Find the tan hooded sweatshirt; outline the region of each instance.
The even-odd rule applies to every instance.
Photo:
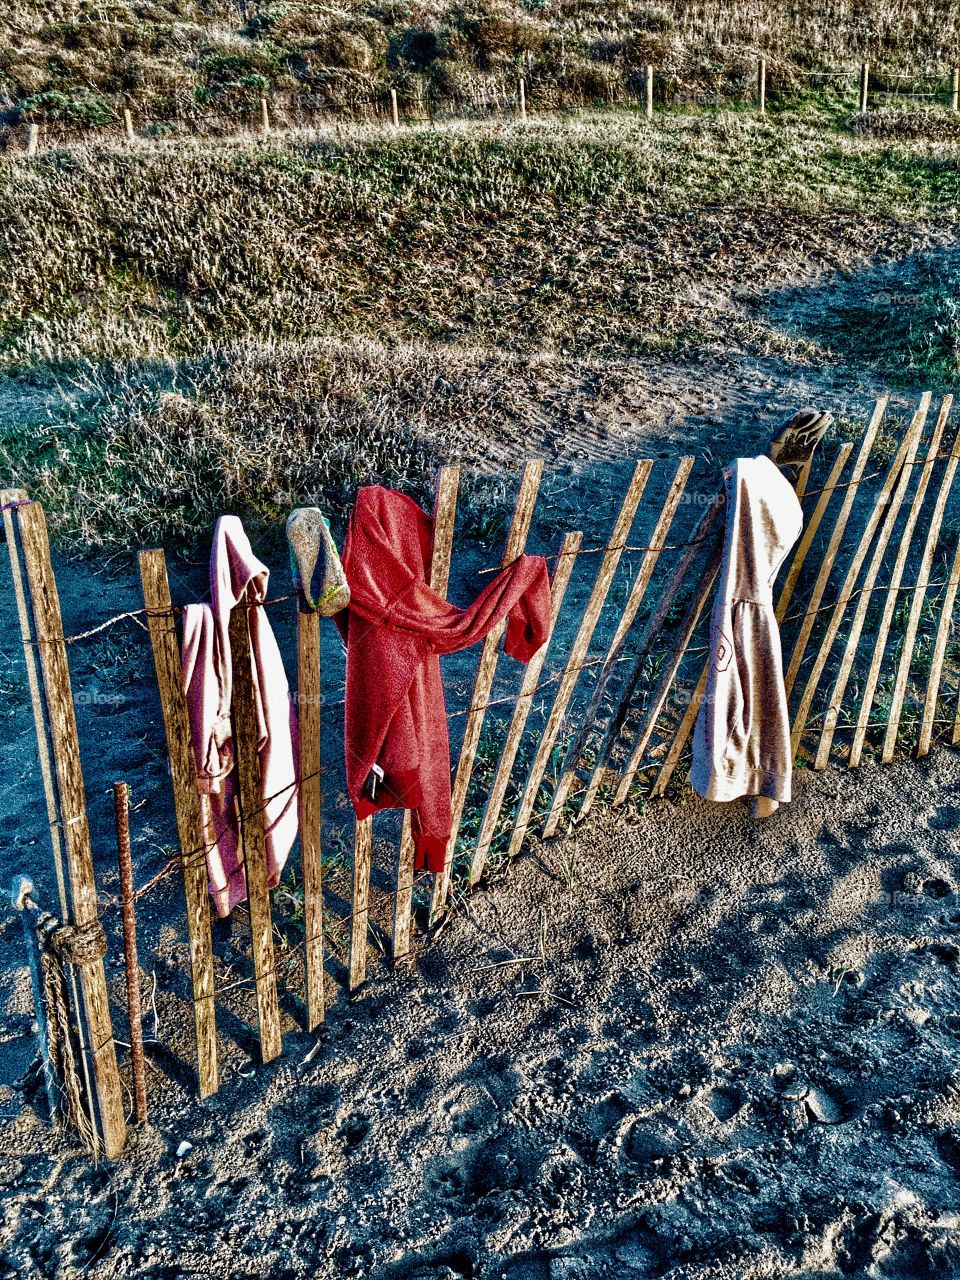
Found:
[[[773,587],[780,567],[802,531],[802,509],[791,484],[767,456],[736,459],[724,472],[726,511],[724,547],[717,594],[711,617],[710,660],[706,688],[695,726],[690,783],[706,799],[727,801],[746,796],[764,796],[777,801],[791,800],[792,757],[789,718],[783,676],[780,636],[774,610]]]

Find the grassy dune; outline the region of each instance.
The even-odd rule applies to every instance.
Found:
[[[846,109],[821,102],[759,118],[746,111],[667,113],[650,125],[633,115],[601,113],[531,122],[424,125],[391,136],[376,128],[326,129],[271,142],[157,141],[130,150],[113,144],[62,147],[32,160],[11,153],[0,161],[0,359],[10,375],[66,385],[67,405],[27,432],[15,415],[5,421],[0,466],[57,506],[63,536],[86,545],[140,537],[189,539],[224,505],[264,518],[295,501],[314,499],[338,506],[357,482],[372,476],[413,485],[439,456],[503,467],[516,453],[519,423],[562,417],[585,385],[594,398],[627,384],[635,361],[779,358],[808,365],[875,362],[885,376],[950,378],[959,368],[956,281],[927,269],[917,307],[879,313],[848,297],[822,324],[782,324],[769,314],[781,289],[877,257],[897,260],[954,224],[960,204],[960,171],[955,143],[904,141],[849,127]]]

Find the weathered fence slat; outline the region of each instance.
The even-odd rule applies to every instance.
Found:
[[[804,528],[803,533],[788,570],[775,610],[776,622],[781,623],[792,600],[797,582],[814,539],[838,484],[840,476],[853,449],[851,441],[842,445],[812,513]],[[798,497],[801,496],[798,485]]]
[[[97,898],[76,721],[59,599],[51,563],[46,524],[42,507],[35,503],[18,508],[17,514],[33,609],[60,806],[69,873],[73,925],[80,929],[98,926]],[[126,1131],[123,1101],[113,1034],[103,959],[98,957],[76,965],[83,1001],[104,1151],[108,1158],[117,1156],[124,1146]]]
[[[907,625],[903,639],[903,646],[895,678],[890,711],[881,752],[881,763],[890,763],[893,757],[911,663],[922,610],[944,514],[960,459],[960,432],[958,432],[948,458],[928,528],[916,585],[913,591]],[[944,403],[952,408],[952,397],[948,396]]]
[[[830,614],[826,630],[803,691],[796,714],[793,719],[791,741],[794,754],[798,752],[814,698],[848,605],[854,594],[854,587],[880,521],[890,501],[891,494],[904,469],[905,459],[915,453],[919,437],[917,416],[915,414],[911,425],[904,437],[890,466],[848,567],[836,601]]]
[[[297,702],[299,737],[299,781],[298,802],[303,886],[305,943],[304,951],[307,1030],[313,1030],[325,1019],[322,866],[321,708],[320,614],[299,600],[297,614],[298,675]]]
[[[877,400],[865,431],[843,501],[839,511],[812,590],[806,613],[795,640],[791,658],[786,668],[784,679],[787,698],[791,695],[796,680],[836,557],[839,546],[849,520],[868,460],[888,403],[888,396]]]
[[[846,442],[840,450],[795,552],[776,607],[777,621],[782,620],[793,594],[794,587],[813,540],[833,493],[835,485],[852,450],[852,444]],[[709,657],[704,665],[695,688],[650,792],[651,797],[663,796],[670,782],[693,730],[706,687],[709,669]],[[800,470],[795,487],[798,499],[802,499],[808,482],[812,463],[812,455]]]
[[[876,636],[872,658],[862,693],[862,699],[847,763],[849,767],[857,767],[860,762],[892,620],[900,597],[900,587],[917,524],[939,449],[940,443],[952,401],[952,397],[946,397],[943,401],[931,434],[926,455],[903,529],[898,537],[897,552],[889,584],[886,589],[881,617]],[[829,754],[829,742],[826,747],[827,759]]]
[[[685,456],[681,459],[621,617],[603,663],[580,730],[566,755],[559,783],[553,797],[543,833],[548,838],[555,834],[570,790],[575,779],[583,753],[596,730],[598,713],[617,670],[618,663],[626,638],[639,610],[669,533],[694,463],[693,456]],[[584,800],[581,815],[588,811],[601,773],[595,772]],[[613,731],[612,722],[601,737],[598,761],[603,759],[605,744]],[[648,647],[652,632],[648,624],[641,645],[641,651]],[[631,671],[640,670],[635,662]]]
[[[348,986],[351,991],[356,990],[365,980],[368,924],[369,916],[369,897],[372,856],[372,816],[355,822],[351,932]]]
[[[500,641],[506,625],[502,622],[488,634],[484,642],[478,666],[469,714],[457,766],[453,788],[451,837],[447,849],[445,870],[435,877],[431,914],[433,920],[445,907],[449,890],[454,852],[480,737],[486,708],[496,669]],[[543,461],[536,460],[526,463],[502,560],[502,567],[510,564],[523,553],[531,524],[543,471]]]
[[[951,631],[953,612],[960,581],[960,537],[958,537],[944,594],[924,699],[924,706],[917,751],[918,756],[925,756],[930,749],[947,645]],[[960,723],[954,725],[952,740],[953,746],[960,742]],[[960,709],[958,709],[958,722],[960,722]]]
[[[700,590],[688,607],[681,629],[679,640],[666,663],[648,704],[643,722],[619,782],[613,801],[615,808],[626,802],[634,779],[669,694],[672,685],[700,618],[707,604],[720,568],[722,556],[722,544],[718,544],[712,551],[702,576]]]
[[[431,588],[438,594],[445,597],[447,593],[452,554],[460,473],[457,466],[445,466],[440,469],[436,482],[433,517],[434,527],[430,581]],[[392,944],[392,957],[395,964],[409,954],[410,946],[415,851],[409,810],[405,810],[403,820],[399,852]]]
[[[228,633],[232,668],[232,720],[238,794],[241,839],[252,940],[252,953],[262,1060],[266,1063],[280,1055],[282,1047],[266,851],[263,801],[247,602],[242,602],[231,610]]]
[[[637,463],[626,493],[579,627],[528,777],[518,816],[525,828],[529,821],[550,756],[560,732],[565,715],[611,585],[653,465],[648,459]]]
[[[550,634],[540,650],[527,665],[495,779],[488,800],[470,867],[470,885],[476,885],[482,876],[526,723],[569,581],[582,540],[582,530],[565,535],[551,584],[551,609]],[[515,831],[523,816],[522,811],[527,799],[526,789],[511,830]],[[532,799],[524,817],[528,822],[532,806]],[[549,729],[549,721],[543,732],[544,737]],[[535,773],[531,768],[530,780]]]
[[[199,1092],[202,1099],[216,1092],[219,1086],[218,1051],[215,1020],[214,979],[207,869],[204,853],[207,843],[203,827],[197,777],[165,558],[163,550],[148,550],[140,552],[139,567],[168,750],[182,864],[191,964],[193,1002],[198,1059]]]

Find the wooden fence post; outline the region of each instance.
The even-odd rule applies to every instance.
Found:
[[[125,131],[127,142],[132,144],[135,140],[135,135],[132,114],[130,109],[125,108],[123,112]]]
[[[72,905],[72,923],[76,929],[99,929],[99,915],[76,721],[59,599],[51,563],[46,524],[41,505],[35,503],[18,508],[18,519],[33,608],[60,805],[60,818],[66,847]],[[97,956],[73,965],[78,974],[83,1000],[104,1150],[108,1158],[116,1157],[124,1146],[126,1132],[123,1103],[103,960]]]
[[[351,938],[348,985],[350,992],[356,989],[364,982],[366,975],[366,956],[369,909],[369,894],[372,858],[372,816],[355,822],[352,908],[351,917]]]
[[[860,100],[859,107],[861,113],[866,113],[868,109],[869,77],[869,63],[863,62],[861,67],[860,86]]]
[[[395,88],[391,88],[390,92],[392,125],[395,129],[399,129],[400,122],[399,117],[399,109],[397,92]]]
[[[433,513],[434,527],[430,582],[431,588],[438,594],[445,597],[447,593],[455,524],[460,468],[453,466],[441,467],[437,478]],[[410,810],[405,810],[399,851],[392,945],[392,957],[395,964],[409,954],[415,853],[411,825]]]
[[[132,1077],[134,1088],[135,1115],[139,1124],[147,1121],[147,1107],[140,979],[136,937],[135,898],[129,823],[129,796],[126,782],[114,783],[114,797],[125,964]]]
[[[321,674],[319,614],[299,601],[297,616],[298,662],[297,703],[299,734],[299,784],[298,799],[304,903],[305,955],[305,989],[307,1012],[307,1029],[312,1030],[324,1020],[324,956],[321,840],[322,832],[321,733]]]
[[[947,644],[951,631],[953,612],[960,580],[960,539],[958,537],[943,599],[925,695],[924,706],[917,751],[918,756],[925,756],[930,749],[939,690]],[[954,746],[960,739],[960,732],[955,731],[952,738]]]
[[[647,119],[652,121],[654,108],[654,88],[653,65],[647,64],[645,70],[645,114]]]
[[[506,626],[505,621],[488,633],[483,645],[453,787],[451,837],[447,848],[445,870],[435,876],[430,918],[434,920],[445,907],[451,878],[453,857],[481,733],[486,707],[496,670],[499,644]],[[525,467],[501,563],[505,567],[523,553],[531,524],[543,470],[543,462],[538,460],[529,462]]]
[[[759,62],[758,71],[758,110],[761,115],[765,115],[766,105],[766,58],[761,58]]]
[[[216,1092],[219,1086],[218,1051],[215,1018],[215,991],[210,919],[210,902],[205,854],[207,842],[203,824],[181,663],[164,553],[161,549],[140,552],[139,568],[164,723],[181,853],[189,940],[200,1097],[204,1098]]]
[[[261,97],[260,102],[261,128],[262,137],[267,140],[270,135],[270,121],[268,101],[266,97]]]
[[[267,868],[264,813],[248,614],[250,606],[245,599],[231,610],[228,634],[232,669],[232,695],[231,704],[241,838],[252,939],[253,962],[262,1060],[266,1063],[280,1055],[282,1046]]]
[[[523,77],[520,77],[518,82],[519,100],[519,113],[521,121],[525,123],[527,119],[525,84]]]
[[[37,155],[39,148],[39,124],[35,122],[29,125],[26,153],[28,157],[33,157]]]
[[[950,106],[950,111],[957,112],[960,105],[960,67],[954,66],[951,71]]]

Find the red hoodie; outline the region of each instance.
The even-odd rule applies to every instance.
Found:
[[[351,595],[349,607],[335,617],[347,647],[345,715],[346,776],[348,793],[359,819],[386,808],[411,808],[417,867],[443,871],[451,830],[451,774],[448,729],[438,655],[455,652],[478,642],[506,617],[505,652],[527,663],[548,638],[550,610],[549,578],[544,558],[523,555],[501,571],[469,608],[460,610],[428,587],[433,541],[433,521],[411,498],[376,485],[359,490],[342,557]],[[368,784],[374,763],[385,772],[371,799]]]

